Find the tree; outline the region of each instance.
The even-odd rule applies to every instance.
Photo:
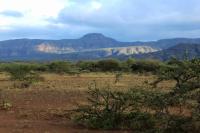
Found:
[[[131,68],[133,72],[150,72],[154,73],[160,68],[161,64],[161,62],[154,60],[139,60],[135,61],[132,65]]]
[[[80,61],[75,65],[82,71],[88,71],[93,72],[97,71],[97,62],[91,61]]]
[[[173,116],[169,117],[166,131],[169,132],[175,131],[176,132],[186,132],[191,131],[195,132],[199,130],[200,126],[195,126],[200,122],[199,113],[200,101],[199,103],[200,87],[200,59],[197,59],[180,61],[174,58],[170,60],[166,66],[161,68],[158,74],[158,80],[154,83],[156,84],[163,81],[168,80],[172,80],[176,81],[176,83],[171,92],[167,93],[165,98],[168,106],[178,106],[179,108],[179,114],[180,116],[183,112],[183,107],[185,107],[188,100],[189,101],[197,104],[195,105],[197,106],[193,106],[194,114],[193,112],[191,117],[181,116],[183,117]]]
[[[121,69],[121,65],[119,61],[114,59],[109,59],[107,60],[102,60],[97,62],[97,66],[100,70],[101,71],[120,71]]]
[[[69,62],[61,61],[55,61],[57,62],[53,62],[48,65],[49,71],[59,73],[67,73],[71,71],[71,64]]]

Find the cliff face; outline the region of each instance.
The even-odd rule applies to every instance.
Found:
[[[67,54],[77,52],[87,52],[96,51],[100,52],[102,51],[107,52],[108,55],[114,55],[112,54],[121,55],[126,55],[137,54],[146,53],[155,52],[159,50],[160,49],[156,49],[148,46],[138,46],[122,47],[110,48],[94,49],[85,49],[80,51],[76,51],[75,49],[68,47],[58,47],[53,45],[47,44],[41,44],[36,47],[36,49],[37,51],[45,53],[63,54]]]
[[[149,53],[158,51],[160,49],[156,49],[148,46],[132,46],[128,47],[124,47],[110,48],[98,49],[94,51],[105,52],[106,52],[108,56],[119,55],[127,55],[138,54]]]
[[[58,54],[64,54],[74,52],[76,51],[72,48],[68,47],[60,47],[49,44],[42,43],[44,44],[41,44],[37,46],[36,47],[36,51],[45,53]]]

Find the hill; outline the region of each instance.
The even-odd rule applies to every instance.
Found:
[[[160,58],[155,55],[160,53],[158,51],[165,50],[178,44],[182,43],[186,44],[187,43],[195,43],[200,44],[200,39],[179,38],[171,39],[165,39],[156,41],[142,42],[138,41],[134,42],[124,42],[118,41],[112,38],[104,36],[103,34],[97,33],[91,33],[83,36],[83,37],[76,39],[49,40],[37,39],[18,39],[12,40],[0,41],[0,60],[53,60],[57,59],[62,60],[71,60],[94,59],[98,59],[112,57],[117,58],[123,56],[127,56],[134,55],[139,58],[146,57],[150,56]],[[150,54],[155,51],[157,53]]]
[[[146,59],[148,58],[153,59],[164,60],[164,61],[169,59],[173,57],[177,58],[178,59],[190,58],[188,59],[196,58],[200,58],[200,44],[180,44],[176,45],[167,49],[164,49],[164,50],[151,53],[135,55],[132,56],[136,58],[141,58]]]

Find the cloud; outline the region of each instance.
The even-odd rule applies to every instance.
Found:
[[[0,16],[1,15],[8,17],[23,17],[23,14],[20,12],[11,10],[8,10],[0,12]]]
[[[72,24],[75,25],[92,27],[98,30],[97,32],[101,31],[122,40],[147,40],[163,38],[176,37],[191,37],[195,35],[190,33],[192,32],[200,30],[200,16],[198,15],[200,11],[200,1],[196,0],[155,0],[151,1],[143,0],[109,0],[109,2],[106,0],[85,0],[81,1],[79,0],[75,0],[68,6],[61,10],[57,18],[52,22],[56,23],[60,23],[70,25]],[[195,37],[199,35],[198,33]]]
[[[126,24],[130,25],[139,24],[163,23],[174,22],[178,22],[188,21],[200,20],[200,16],[198,14],[200,10],[200,3],[196,0],[192,0],[189,2],[186,0],[181,0],[181,5],[179,0],[156,0],[152,1],[142,0],[111,0],[108,2],[105,0],[87,0],[80,2],[80,0],[75,0],[68,6],[62,10],[60,12],[57,19],[59,22],[66,23],[70,23],[103,26],[101,25],[109,26],[114,24],[119,25]]]
[[[67,38],[71,37],[74,38],[90,32],[99,32],[123,41],[144,40],[154,40],[163,38],[180,37],[199,37],[200,33],[200,18],[199,14],[200,10],[200,1],[198,0],[148,0],[76,0],[43,0],[41,3],[41,0],[19,0],[18,4],[11,4],[12,0],[5,0],[8,1],[2,4],[0,0],[0,12],[10,10],[12,9],[17,11],[23,13],[24,17],[13,19],[0,16],[0,35],[7,34],[4,38],[20,37],[39,38],[50,38],[54,39]]]
[[[13,39],[22,38],[41,39],[51,39],[49,40],[56,39],[65,39],[78,38],[82,37],[83,33],[88,33],[97,31],[96,30],[96,29],[89,27],[85,26],[69,25],[71,26],[66,25],[62,25],[48,24],[50,25],[42,26],[44,25],[38,26],[28,26],[24,25],[18,26],[20,25],[10,27],[9,29],[3,28],[5,29],[0,29],[0,34],[1,40]]]

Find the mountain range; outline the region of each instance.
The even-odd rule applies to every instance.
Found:
[[[180,42],[180,44],[173,46],[167,49],[164,49],[160,51],[150,53],[134,55],[131,56],[135,58],[146,59],[151,59],[164,60],[164,61],[168,60],[173,57],[181,60],[182,59],[186,58],[191,59],[196,58],[200,58],[200,44],[196,44],[184,43],[181,44]]]
[[[195,57],[200,57],[200,38],[192,38],[194,39],[186,38],[182,38],[166,39],[155,41],[151,41],[143,42],[139,41],[135,42],[123,42],[107,37],[102,34],[98,33],[89,33],[78,39],[70,39],[54,40],[32,39],[16,39],[12,40],[0,41],[0,60],[4,61],[15,60],[73,60],[71,61],[82,60],[98,59],[107,58],[116,58],[123,59],[131,57],[138,58],[150,58],[162,60],[166,60],[173,56],[178,58],[182,58],[186,52],[190,58]]]

